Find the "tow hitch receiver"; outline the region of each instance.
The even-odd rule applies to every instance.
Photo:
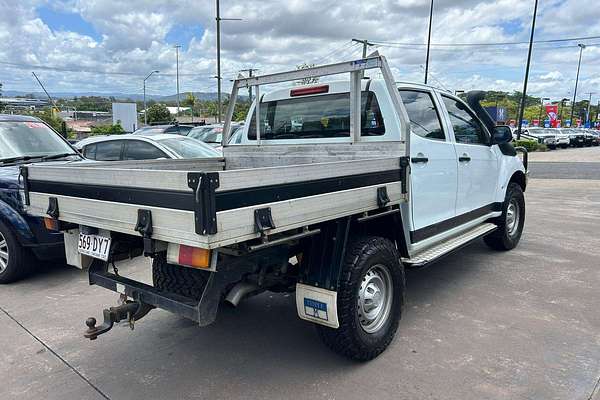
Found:
[[[88,318],[85,322],[88,328],[84,333],[84,337],[94,341],[98,336],[107,332],[113,328],[114,324],[127,319],[133,331],[134,321],[141,319],[144,316],[155,307],[144,303],[133,301],[128,301],[117,307],[112,307],[103,310],[103,316],[104,320],[101,326],[96,326],[97,320],[93,317]]]

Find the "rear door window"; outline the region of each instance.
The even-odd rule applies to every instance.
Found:
[[[151,144],[143,141],[137,140],[129,140],[126,145],[123,157],[124,160],[144,160],[164,158],[169,158],[165,153]]]
[[[439,116],[429,93],[410,90],[401,90],[400,94],[410,120],[411,126],[411,132],[421,137],[436,140],[445,141],[446,137],[442,128]]]
[[[95,160],[102,161],[117,161],[121,160],[122,149],[124,142],[123,140],[115,140],[98,143],[96,145],[96,151]]]
[[[261,103],[260,109],[261,123],[261,138],[268,140],[329,138],[350,137],[350,93],[333,94],[286,99]],[[376,97],[373,92],[362,92],[361,106],[362,136],[380,136],[385,134],[385,126],[382,114]],[[254,114],[249,129],[248,136],[251,140],[256,139],[256,124]]]

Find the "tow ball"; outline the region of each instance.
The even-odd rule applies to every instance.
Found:
[[[134,329],[134,322],[142,318],[155,307],[144,303],[133,301],[127,301],[120,305],[103,310],[103,315],[104,321],[100,326],[96,326],[97,320],[93,317],[88,318],[85,322],[88,328],[84,333],[84,337],[94,341],[98,336],[107,332],[113,328],[114,324],[127,319],[132,330]]]

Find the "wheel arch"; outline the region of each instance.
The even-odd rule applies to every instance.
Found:
[[[514,183],[518,184],[521,188],[523,192],[525,192],[527,185],[527,179],[525,174],[523,171],[517,170],[519,171],[514,172],[510,179],[509,180],[507,186],[508,188],[508,184],[513,183]]]
[[[0,220],[15,236],[20,244],[27,244],[35,242],[35,237],[29,225],[23,216],[21,215],[8,204],[0,199]]]

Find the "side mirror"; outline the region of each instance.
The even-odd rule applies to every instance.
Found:
[[[512,132],[509,126],[504,125],[500,125],[495,127],[492,135],[492,144],[496,144],[507,143],[511,141],[512,141],[513,137],[512,136]]]

